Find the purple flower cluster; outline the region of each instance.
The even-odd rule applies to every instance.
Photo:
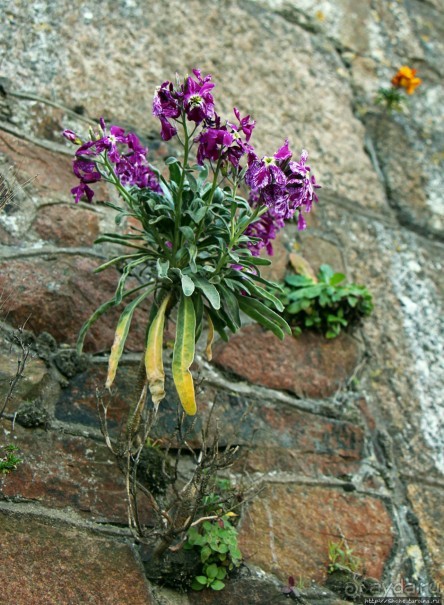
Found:
[[[272,255],[272,241],[285,223],[297,214],[297,223],[300,230],[307,228],[302,212],[310,212],[313,202],[318,200],[315,190],[319,187],[307,164],[308,154],[304,149],[299,160],[295,160],[288,141],[272,156],[259,158],[250,142],[255,123],[249,115],[242,117],[238,109],[234,108],[235,120],[223,122],[215,110],[211,75],[202,76],[200,70],[194,68],[193,75],[176,84],[166,81],[157,88],[153,99],[152,112],[161,121],[161,139],[168,141],[177,134],[177,124],[185,128],[185,141],[189,150],[192,146],[197,145],[196,157],[198,165],[203,165],[206,160],[211,162],[217,180],[218,174],[229,177],[236,186],[243,180],[250,190],[249,202],[252,208],[267,206],[258,219],[247,227],[245,234],[255,240],[247,244],[253,255],[258,255],[263,247]],[[103,179],[113,180],[112,170],[123,187],[137,187],[162,193],[159,183],[147,160],[148,149],[143,147],[135,134],[125,132],[123,128],[113,125],[108,130],[102,118],[99,133],[90,141],[83,143],[76,133],[70,130],[64,130],[64,137],[80,147],[76,151],[73,169],[80,181],[79,185],[71,190],[77,203],[83,196],[90,202],[94,195],[90,185]],[[187,122],[195,123],[192,134],[188,133]],[[198,134],[193,135],[199,126]]]
[[[261,249],[265,246],[270,256],[273,252],[271,241],[275,238],[279,229],[298,212],[298,229],[303,231],[306,227],[306,222],[301,211],[310,212],[313,202],[319,201],[314,189],[321,187],[316,182],[314,175],[310,175],[310,167],[306,164],[308,157],[307,151],[303,150],[299,161],[292,160],[293,155],[288,141],[271,157],[256,158],[251,161],[245,174],[245,182],[251,189],[250,202],[252,206],[267,205],[267,211],[260,216],[259,220],[248,227],[246,235],[261,238],[258,242],[250,244],[249,248],[254,255],[258,255]]]
[[[104,163],[101,159],[104,153],[112,165],[114,171],[123,186],[145,188],[161,193],[161,189],[155,175],[149,166],[147,159],[148,149],[142,146],[137,136],[133,133],[125,133],[123,128],[116,126],[111,126],[108,133],[104,120],[100,119],[100,124],[102,136],[90,141],[83,143],[79,137],[71,130],[65,130],[62,135],[68,140],[76,144],[82,143],[76,152],[73,167],[74,174],[79,178],[80,182],[78,186],[74,187],[71,191],[75,198],[76,203],[84,196],[90,203],[95,193],[89,185],[97,182],[106,177],[106,166],[102,173],[97,166]]]
[[[306,151],[302,151],[299,161],[294,160],[288,141],[271,157],[259,158],[249,141],[256,122],[248,116],[241,118],[238,108],[233,108],[237,123],[227,121],[224,125],[215,110],[210,74],[202,79],[200,70],[192,70],[195,78],[187,77],[184,83],[176,87],[170,82],[164,82],[156,91],[153,102],[153,113],[161,122],[161,135],[164,140],[169,140],[178,132],[173,122],[182,122],[185,117],[201,127],[200,134],[192,141],[198,144],[197,153],[197,163],[202,165],[206,159],[218,165],[226,173],[229,168],[234,175],[242,174],[241,159],[245,160],[245,182],[251,190],[250,203],[252,207],[267,205],[267,211],[254,223],[248,227],[246,234],[259,240],[248,245],[251,251],[256,256],[264,246],[272,255],[272,242],[280,228],[298,212],[297,224],[300,230],[306,229],[306,224],[302,211],[310,212],[313,202],[318,200],[315,191],[318,186],[306,163],[308,155]]]
[[[229,164],[237,171],[239,168],[240,159],[244,156],[251,158],[255,157],[254,149],[249,142],[255,123],[248,115],[241,119],[239,109],[234,108],[234,113],[239,123],[238,125],[228,122],[222,125],[220,117],[216,114],[214,120],[205,120],[205,127],[200,134],[194,141],[198,143],[197,158],[197,163],[203,165],[205,159],[223,164]]]
[[[167,141],[177,134],[177,128],[171,123],[171,119],[175,121],[185,115],[188,120],[193,122],[197,125],[201,123],[205,120],[211,120],[214,116],[214,101],[211,91],[214,87],[214,83],[210,82],[212,76],[208,75],[202,79],[200,70],[194,68],[193,73],[196,79],[189,77],[186,78],[184,84],[176,87],[171,82],[167,81],[157,88],[154,96],[152,108],[153,115],[159,118],[162,127],[161,132],[161,136],[163,140]]]

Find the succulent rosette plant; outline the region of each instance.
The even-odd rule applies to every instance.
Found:
[[[305,229],[304,213],[309,212],[317,197],[315,191],[318,186],[307,162],[306,150],[295,160],[287,142],[271,157],[258,157],[250,141],[255,124],[250,116],[243,116],[235,107],[232,120],[224,120],[216,113],[211,76],[202,77],[197,68],[192,75],[173,83],[166,80],[155,92],[152,108],[153,115],[160,120],[162,140],[176,139],[183,149],[181,159],[170,157],[165,161],[169,172],[168,179],[147,161],[148,152],[136,135],[114,125],[108,128],[102,119],[96,131],[91,130],[89,140],[84,140],[70,129],[64,132],[65,138],[78,146],[72,169],[81,182],[71,190],[76,202],[82,199],[92,202],[94,195],[93,184],[102,180],[111,183],[119,193],[122,205],[107,204],[116,210],[116,223],[120,224],[126,216],[138,220],[129,233],[110,233],[102,235],[96,242],[109,242],[132,248],[133,252],[118,255],[99,267],[98,272],[117,264],[121,273],[114,297],[100,306],[82,328],[78,340],[79,351],[89,327],[109,309],[129,300],[119,319],[110,356],[106,387],[112,386],[135,310],[149,295],[154,296],[147,324],[144,360],[144,386],[139,403],[140,408],[144,407],[149,389],[155,410],[164,396],[163,336],[165,321],[172,309],[177,306],[176,331],[172,365],[172,375],[183,408],[189,416],[197,413],[193,379],[189,369],[195,357],[195,344],[206,324],[208,332],[207,352],[210,357],[214,330],[227,341],[227,331],[235,333],[241,326],[241,311],[281,338],[292,331],[279,313],[283,310],[282,303],[265,288],[271,284],[260,275],[260,268],[271,261],[258,255],[263,247],[272,254],[272,241],[285,222],[295,218],[300,229]],[[136,275],[140,285],[127,289],[127,280],[130,275]]]

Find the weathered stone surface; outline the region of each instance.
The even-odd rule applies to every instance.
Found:
[[[76,510],[92,519],[117,523],[127,523],[125,486],[123,477],[112,455],[105,446],[89,439],[51,431],[24,429],[16,425],[14,433],[7,435],[8,442],[12,442],[20,448],[20,457],[24,460],[14,472],[0,478],[2,498],[36,501],[47,507]]]
[[[13,397],[14,401],[30,400],[36,397],[49,379],[48,372],[44,362],[31,356],[28,358],[22,378],[18,382],[14,390]],[[9,390],[10,382],[16,375],[19,356],[13,352],[4,352],[0,351],[0,401],[2,401]]]
[[[44,331],[50,333],[60,343],[75,344],[81,326],[103,302],[112,298],[120,275],[112,268],[98,274],[93,273],[99,262],[86,257],[61,255],[27,259],[15,259],[0,263],[0,290],[9,288],[13,292],[8,305],[8,320],[15,325],[21,325],[26,321],[27,328],[38,334]],[[116,310],[111,310],[99,319],[92,327],[85,341],[85,350],[97,352],[110,349],[113,341],[114,329],[123,307]],[[128,350],[142,350],[144,345],[146,308],[144,313],[139,311],[135,314],[127,343]]]
[[[30,516],[13,515],[0,512],[0,530],[2,537],[2,564],[0,568],[0,581],[2,588],[0,603],[19,605],[87,605],[115,605],[119,603],[131,603],[135,605],[155,605],[154,601],[142,570],[129,545],[76,528],[38,520]]]
[[[366,117],[367,128],[369,135],[373,141],[386,182],[388,197],[391,204],[397,212],[400,223],[422,232],[428,232],[442,236],[444,231],[444,214],[439,211],[441,205],[438,201],[435,208],[430,202],[426,185],[425,175],[417,170],[418,160],[418,150],[409,136],[410,124],[399,121],[395,121],[392,117],[378,114],[373,114]]]
[[[285,579],[288,575],[325,582],[329,542],[338,542],[344,537],[355,555],[361,558],[367,574],[380,579],[393,545],[393,532],[391,519],[382,501],[370,496],[346,493],[338,489],[319,487],[287,485],[277,483],[268,485],[266,491],[248,507],[248,512],[243,516],[240,529],[240,543],[244,556],[252,563]]]
[[[327,264],[331,266],[335,272],[343,272],[347,270],[344,262],[344,258],[338,245],[323,237],[312,235],[309,231],[300,235],[300,247],[303,257],[308,260],[316,273],[318,272],[319,268],[322,264]]]
[[[427,488],[422,499],[410,490],[411,505],[402,496],[405,484],[441,484],[444,467],[442,393],[443,388],[442,299],[444,292],[442,248],[412,234],[410,229],[442,238],[442,125],[443,29],[442,0],[368,0],[358,3],[348,0],[242,0],[235,2],[178,1],[150,3],[150,11],[141,0],[106,2],[79,8],[66,0],[48,3],[0,0],[0,64],[6,79],[0,79],[0,128],[19,131],[20,137],[3,132],[0,142],[0,169],[14,165],[20,180],[35,179],[0,216],[1,253],[35,255],[43,237],[60,246],[75,246],[61,228],[72,224],[68,216],[58,229],[48,223],[48,213],[58,223],[56,212],[47,202],[70,203],[69,189],[77,182],[71,171],[71,157],[48,151],[43,145],[60,141],[60,130],[67,126],[85,134],[87,125],[62,109],[4,93],[8,88],[47,96],[96,119],[100,116],[138,132],[151,148],[150,156],[160,168],[167,151],[164,143],[153,154],[160,126],[150,115],[152,91],[162,81],[197,66],[214,75],[218,114],[229,117],[234,104],[258,120],[253,140],[259,155],[274,153],[287,135],[296,153],[304,145],[310,153],[310,163],[322,186],[320,204],[310,219],[309,230],[297,237],[302,255],[314,266],[326,262],[369,287],[376,302],[374,314],[364,325],[365,361],[354,375],[353,388],[366,398],[361,408],[369,428],[365,444],[362,429],[338,413],[334,420],[322,417],[323,409],[348,408],[356,394],[346,390],[324,404],[303,401],[318,413],[290,411],[285,406],[232,392],[221,397],[229,416],[222,424],[224,438],[240,432],[239,444],[246,445],[256,430],[258,441],[246,461],[248,471],[290,471],[318,481],[319,477],[355,474],[356,484],[388,494],[396,515],[413,506],[425,535],[422,552],[433,557],[435,578],[440,569],[440,520],[431,512],[439,509],[439,488]],[[81,283],[68,275],[80,266],[63,260],[64,278],[57,269],[49,283],[71,283],[71,294],[47,311],[47,295],[41,297],[36,272],[41,271],[46,284],[60,257],[36,261],[25,255],[15,266],[14,282],[22,275],[35,287],[36,297],[28,301],[32,315],[43,318],[37,329],[51,332],[57,321],[64,325],[57,338],[72,343],[83,320],[115,287],[114,277],[89,287],[91,265],[80,270]],[[309,535],[302,545],[291,542],[293,525],[307,536],[310,522],[317,528],[327,513],[329,526],[339,518],[349,539],[350,519],[377,504],[383,525],[388,514],[378,499],[347,493],[333,513],[311,487],[303,511],[290,518],[293,501],[284,497],[272,500],[273,521],[280,531],[273,547],[290,544],[292,558],[281,573],[297,575],[299,557],[312,550]],[[386,86],[401,63],[417,68],[424,84],[408,100],[405,113],[388,117],[373,103],[379,87]],[[91,426],[95,417],[94,380],[77,376],[57,405],[58,420]],[[98,325],[90,343],[90,351],[109,350],[115,319]],[[400,576],[406,537],[400,530],[387,572],[394,580]],[[125,390],[132,380],[117,378],[116,404],[109,409],[116,427],[125,409]],[[265,523],[262,535],[249,538],[250,553],[266,552],[271,563],[270,529]],[[196,376],[203,419],[215,398]],[[288,248],[277,245],[275,276],[281,277],[286,269]],[[171,406],[165,427],[169,435],[176,419],[175,398],[164,402]],[[260,418],[238,427],[248,402]],[[314,393],[336,393],[330,376],[328,385],[315,383]],[[381,472],[377,483],[364,476],[372,465]],[[28,316],[13,296],[16,318]],[[75,237],[86,247],[89,228]],[[57,499],[49,490],[49,506],[64,506]],[[97,204],[101,230],[105,229],[103,208]],[[301,388],[319,378],[308,373]],[[45,488],[42,478],[40,502],[45,503]],[[96,201],[109,196],[97,188]],[[50,460],[51,479],[54,483],[55,464]],[[205,46],[205,61],[195,52]],[[317,560],[326,560],[326,544]],[[262,336],[255,356],[263,353]],[[145,327],[136,330],[139,344]],[[39,138],[43,147],[25,139]],[[317,348],[306,344],[307,356]],[[370,513],[368,524],[379,527]],[[152,48],[149,62],[141,59]],[[76,45],[68,42],[76,30]],[[351,374],[345,367],[342,383]],[[265,368],[276,367],[275,358]],[[29,445],[38,453],[40,444]],[[47,261],[52,271],[41,268]]]
[[[190,605],[239,605],[243,604],[254,605],[260,605],[275,601],[279,603],[283,597],[278,586],[269,580],[259,578],[246,568],[227,580],[225,588],[219,592],[208,589],[201,592],[191,592],[189,596]]]
[[[107,364],[93,364],[87,371],[77,375],[70,382],[68,386],[61,391],[55,410],[55,417],[62,421],[96,428],[100,427],[97,408],[96,390],[102,391],[106,380]],[[129,410],[129,406],[135,401],[131,398],[136,396],[135,391],[138,376],[139,364],[135,363],[121,363],[112,389],[112,393],[104,392],[103,396],[108,406],[107,411],[108,422],[110,429],[114,429],[121,424]]]
[[[255,472],[288,471],[313,477],[322,476],[349,476],[358,470],[363,453],[364,435],[362,427],[345,420],[328,418],[302,411],[288,405],[267,403],[253,396],[239,396],[216,391],[207,385],[198,395],[199,416],[195,421],[193,430],[187,436],[187,442],[198,448],[201,443],[201,432],[215,400],[217,402],[213,412],[213,421],[217,421],[221,446],[231,443],[245,446],[235,468]],[[99,428],[96,394],[96,387],[103,388],[106,372],[106,367],[94,365],[88,372],[75,377],[67,388],[62,389],[55,410],[56,419],[65,422],[71,422],[89,427]],[[108,406],[107,411],[108,425],[111,431],[117,429],[126,417],[134,391],[138,370],[138,363],[123,363],[117,375],[112,394],[103,393]],[[159,409],[158,423],[153,434],[156,438],[167,439],[176,432],[178,398],[167,370],[166,397]],[[191,425],[187,419],[186,426]]]
[[[242,329],[230,339],[229,343],[218,343],[213,354],[213,359],[216,364],[224,369],[235,373],[253,383],[276,389],[291,391],[300,397],[322,398],[330,396],[339,389],[343,388],[352,374],[359,360],[360,353],[357,341],[345,333],[333,340],[326,340],[323,336],[305,332],[299,338],[287,337],[282,341],[269,332],[256,325],[250,325]]]
[[[0,154],[6,158],[9,163],[15,166],[20,182],[30,179],[33,188],[45,199],[52,198],[66,199],[69,195],[69,190],[74,186],[78,180],[72,172],[72,159],[55,151],[51,151],[35,144],[24,140],[7,132],[1,131],[0,136]]]
[[[419,525],[424,535],[426,545],[430,553],[431,560],[427,562],[431,569],[433,578],[438,587],[443,586],[444,580],[444,536],[442,530],[442,524],[444,517],[444,489],[439,487],[433,487],[424,485],[412,484],[408,486],[408,496],[414,510],[419,520]]]
[[[74,204],[68,205],[62,204],[44,206],[39,209],[33,227],[39,235],[43,239],[64,247],[71,246],[92,246],[100,231],[99,216],[96,212]]]
[[[49,62],[32,48],[20,54],[20,70],[5,68],[5,76],[18,85],[43,93],[50,87],[57,99],[72,107],[80,104],[90,116],[112,115],[117,123],[138,125],[140,130],[159,131],[158,124],[148,116],[152,93],[156,85],[180,71],[189,70],[196,62],[196,45],[208,36],[208,31],[214,32],[207,46],[205,64],[200,61],[200,67],[210,71],[219,84],[218,111],[228,117],[234,104],[254,115],[258,123],[254,136],[261,154],[273,154],[287,135],[298,152],[304,145],[310,152],[320,178],[327,174],[331,185],[341,195],[358,200],[360,204],[381,207],[385,206],[383,190],[363,149],[364,128],[352,113],[352,94],[347,73],[332,43],[325,38],[321,42],[285,15],[273,10],[257,10],[257,4],[249,2],[207,6],[196,0],[188,1],[185,29],[181,2],[177,0],[165,6],[153,5],[148,15],[142,2],[114,5],[105,2],[99,11],[106,19],[98,18],[94,9],[81,14],[82,27],[69,53],[60,53]],[[79,15],[66,0],[62,0],[42,11],[37,8],[31,22],[24,29],[18,15],[27,8],[18,1],[15,7],[15,16],[9,21],[3,44],[15,47],[45,20],[58,22],[57,33],[45,32],[49,44],[68,39],[74,25],[78,23]],[[129,53],[126,37],[115,34],[121,31],[123,21],[130,27],[137,25],[137,38]],[[164,49],[155,62],[140,62],[140,56],[146,47]],[[346,20],[349,34],[360,41],[364,38],[356,32],[358,16]],[[286,91],[270,111],[265,99],[281,90],[283,85]],[[182,68],[178,67],[173,51],[179,44],[182,49]],[[286,60],[269,68],[270,57],[284,55]],[[348,15],[356,14],[344,5],[342,12]],[[227,53],[227,39],[236,41]],[[320,83],[324,83],[322,95],[318,94]],[[339,18],[334,21],[340,27],[344,20]],[[249,55],[248,70],[243,59]],[[366,180],[367,188],[361,188],[362,180]],[[141,95],[140,81],[146,93]]]
[[[360,389],[366,393],[366,399],[379,428],[391,435],[391,465],[402,456],[399,472],[417,480],[422,476],[427,482],[433,477],[442,482],[444,467],[444,409],[441,405],[444,381],[444,356],[442,299],[443,295],[442,270],[443,258],[441,245],[426,242],[422,237],[381,224],[369,223],[365,218],[331,209],[331,219],[326,221],[326,228],[339,237],[348,228],[348,236],[341,236],[352,281],[366,284],[376,304],[371,317],[365,321],[362,328],[366,345],[366,359],[365,370],[360,377]]]

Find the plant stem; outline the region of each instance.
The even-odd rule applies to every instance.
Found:
[[[174,262],[175,256],[179,246],[180,235],[179,231],[181,222],[182,201],[183,192],[184,188],[186,167],[188,163],[189,147],[189,141],[190,137],[187,128],[185,112],[182,112],[182,124],[184,132],[184,157],[181,177],[175,205],[175,216],[174,237],[172,257]]]

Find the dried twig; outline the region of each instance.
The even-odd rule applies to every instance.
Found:
[[[13,396],[14,391],[17,385],[22,378],[24,373],[26,363],[30,353],[30,346],[26,341],[24,337],[24,325],[15,331],[10,338],[11,338],[11,343],[20,346],[20,352],[17,361],[17,366],[15,374],[9,381],[9,385],[8,390],[4,398],[0,412],[0,420],[4,413]]]

